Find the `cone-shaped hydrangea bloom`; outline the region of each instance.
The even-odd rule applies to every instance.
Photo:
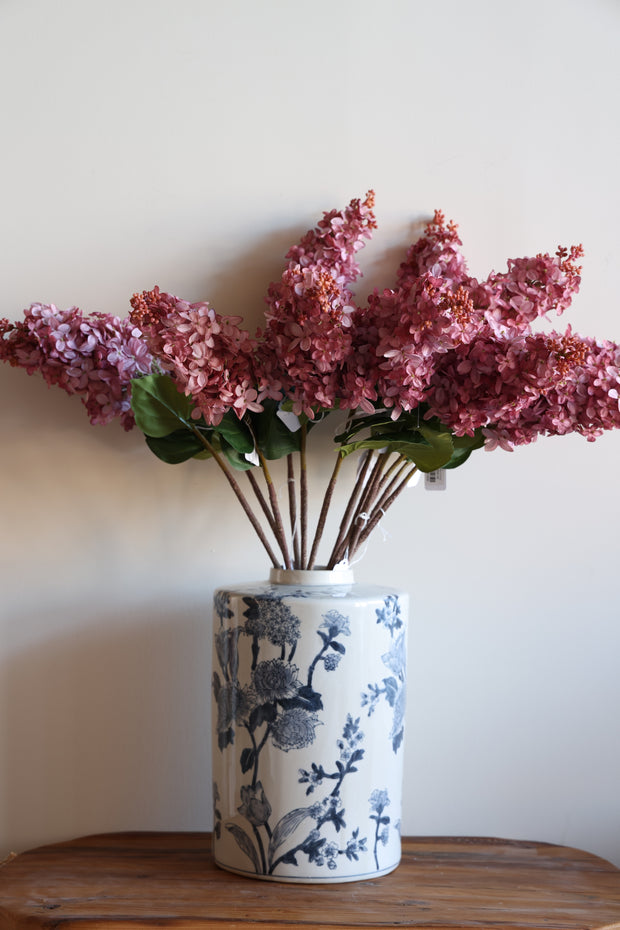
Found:
[[[268,293],[265,330],[258,333],[260,340],[258,355],[261,373],[266,380],[281,385],[284,395],[293,401],[293,411],[314,417],[314,407],[333,408],[340,398],[343,366],[352,348],[351,318],[356,308],[348,285],[361,274],[355,256],[376,225],[373,216],[374,194],[370,191],[364,201],[353,200],[343,212],[331,211],[287,253],[288,264],[280,281],[271,284]]]
[[[495,428],[513,428],[520,423],[527,409],[534,407],[540,397],[565,379],[572,368],[585,360],[586,350],[582,342],[570,334],[534,334],[500,339],[488,332],[468,345],[461,345],[448,354],[434,376],[427,396],[430,412],[451,427],[456,435],[473,434],[475,429],[494,424]]]
[[[80,395],[93,424],[104,424],[119,416],[125,429],[131,429],[134,424],[130,403],[130,386],[132,378],[149,373],[151,369],[152,357],[139,329],[129,320],[98,312],[85,317],[76,306],[62,311],[53,305],[36,303],[26,310],[23,322],[11,323],[7,320],[0,321],[0,359],[27,370],[29,374],[39,371],[49,385],[58,385],[68,393]]]
[[[395,418],[404,410],[414,409],[424,399],[439,358],[457,344],[471,341],[479,330],[482,321],[471,300],[465,262],[458,250],[460,243],[454,224],[446,224],[443,214],[437,210],[433,219],[426,227],[424,236],[411,248],[399,270],[397,287],[369,295],[368,308],[354,317],[353,350],[349,359],[345,380],[348,405],[353,406],[354,399],[362,407],[379,398],[382,404],[392,409]]]
[[[344,286],[352,283],[362,274],[354,255],[365,245],[365,240],[371,238],[372,232],[376,225],[373,209],[375,200],[374,191],[369,191],[364,201],[354,198],[343,211],[333,210],[325,213],[315,228],[308,231],[297,245],[292,246],[286,255],[290,268],[299,264],[302,268],[318,266],[328,271],[340,286]]]
[[[133,296],[131,319],[142,328],[150,349],[157,358],[162,368],[171,374],[181,391],[192,398],[196,406],[193,415],[204,418],[211,425],[217,425],[230,408],[241,418],[248,410],[261,411],[260,400],[269,394],[277,394],[277,385],[263,386],[257,383],[253,360],[255,344],[247,332],[241,328],[242,318],[235,316],[220,316],[205,302],[191,303],[155,288]]]
[[[586,340],[572,333],[570,327],[563,333],[537,334],[532,331],[532,321],[553,311],[561,315],[579,288],[580,278],[576,260],[581,254],[581,246],[570,250],[560,249],[555,256],[539,254],[536,258],[511,260],[505,274],[492,273],[482,284],[469,278],[460,285],[468,294],[477,329],[473,338],[458,339],[437,365],[424,397],[430,408],[427,416],[437,416],[458,435],[471,434],[477,428],[484,428],[490,449],[499,444],[504,448],[534,440],[538,434],[558,431],[543,414],[548,402],[546,398],[575,380],[582,380],[584,367],[591,368],[593,357]],[[596,427],[573,420],[572,429],[588,434]]]
[[[529,332],[533,321],[554,311],[559,315],[570,305],[573,295],[578,292],[580,283],[580,267],[576,264],[583,251],[581,246],[574,246],[569,250],[560,247],[555,255],[540,254],[533,258],[508,259],[508,270],[500,274],[493,272],[483,283],[471,282],[472,295],[476,305],[485,310],[485,320],[499,333],[505,333],[507,329],[513,332]]]
[[[437,416],[458,435],[471,434],[479,427],[509,430],[522,440],[524,434],[515,431],[524,411],[533,407],[542,393],[556,387],[574,367],[583,364],[586,354],[583,341],[569,332],[544,336],[532,333],[531,322],[553,310],[561,314],[579,288],[580,276],[576,262],[582,248],[560,249],[556,254],[511,260],[505,273],[493,273],[482,283],[468,275],[455,225],[437,211],[421,239],[410,248],[398,272],[397,287],[370,295],[367,310],[354,316],[353,350],[349,359],[346,383],[364,392],[366,401],[378,401],[391,410],[394,418],[424,402],[428,407],[427,417]],[[504,431],[502,444],[508,445]]]
[[[436,210],[433,219],[425,225],[424,235],[411,245],[397,273],[397,284],[402,288],[414,285],[419,277],[427,274],[451,288],[456,287],[468,278],[466,262],[460,251],[462,243],[458,235],[458,228],[452,220],[447,222],[442,211]]]
[[[573,357],[566,362],[564,369],[547,388],[542,387],[534,403],[522,409],[518,417],[502,419],[485,430],[487,448],[492,449],[499,445],[506,449],[533,441],[540,435],[562,435],[576,431],[592,442],[606,430],[620,427],[620,346],[608,341],[598,342],[586,337],[570,337],[581,345],[577,358]]]

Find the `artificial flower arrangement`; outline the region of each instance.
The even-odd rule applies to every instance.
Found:
[[[241,504],[274,567],[314,569],[337,477],[344,461],[352,452],[361,456],[356,479],[325,567],[350,561],[416,472],[460,467],[477,448],[511,450],[540,436],[578,432],[592,441],[605,430],[620,426],[620,346],[565,332],[534,332],[536,319],[565,311],[579,287],[581,246],[509,261],[506,271],[479,281],[468,274],[456,226],[437,211],[420,239],[408,249],[393,288],[372,292],[363,306],[350,288],[361,273],[355,256],[375,227],[373,191],[363,200],[353,199],[344,211],[330,211],[287,253],[283,277],[268,288],[264,326],[253,336],[242,327],[242,317],[220,315],[205,301],[191,303],[155,288],[133,296],[128,318],[33,303],[21,322],[0,321],[0,358],[81,397],[93,424],[105,424],[118,416],[125,429],[140,428],[152,453],[173,465],[192,458],[215,460]],[[307,456],[309,432],[320,419],[337,414],[342,420],[336,439],[335,463],[314,532],[309,534]],[[288,502],[279,502],[269,462],[286,458]]]

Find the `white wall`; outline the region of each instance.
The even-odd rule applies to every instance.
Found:
[[[257,322],[267,284],[279,275],[284,250],[323,212],[375,187],[379,229],[364,255],[363,291],[390,282],[414,223],[440,207],[459,222],[471,270],[482,276],[514,257],[582,241],[586,250],[582,290],[567,321],[583,333],[620,340],[617,292],[620,58],[620,8],[614,0],[442,0],[313,0],[228,0],[5,0],[0,6],[2,112],[0,245],[3,314],[15,319],[34,299],[126,314],[131,293],[154,284]],[[1,380],[0,854],[93,831],[211,828],[208,738],[210,598],[217,583],[265,576],[267,564],[218,474],[204,462],[170,468],[151,457],[136,432],[90,427],[78,401],[4,365]],[[513,453],[480,453],[452,475],[444,495],[412,489],[375,538],[358,570],[365,576],[406,588],[412,596],[405,833],[522,837],[581,847],[620,864],[619,610],[618,575],[620,500],[617,475],[620,434],[589,444],[577,437],[543,441]],[[326,440],[312,467],[323,476],[331,466]]]

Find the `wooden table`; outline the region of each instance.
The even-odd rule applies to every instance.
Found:
[[[548,930],[620,930],[620,871],[609,863],[579,850],[533,842],[470,838],[404,838],[402,863],[396,871],[378,879],[346,884],[302,885],[266,882],[238,877],[214,867],[210,853],[210,833],[124,833],[87,837],[35,849],[9,859],[0,869],[0,930],[116,930],[163,927],[173,930],[240,930],[251,925],[264,930],[302,930],[399,927],[456,930],[471,928],[526,930],[541,928]]]

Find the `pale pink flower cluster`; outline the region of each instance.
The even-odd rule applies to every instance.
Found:
[[[344,400],[343,372],[352,350],[351,318],[357,311],[349,286],[361,274],[355,256],[375,226],[373,213],[374,195],[371,190],[363,202],[355,198],[343,212],[331,211],[287,253],[288,264],[279,282],[272,283],[268,292],[265,330],[258,332],[258,365],[265,381],[278,384],[286,398],[293,402],[293,411],[314,419],[316,408],[331,409]]]
[[[105,424],[118,416],[126,430],[135,424],[131,408],[131,379],[150,373],[152,359],[141,333],[129,320],[106,314],[93,313],[86,318],[76,306],[62,311],[52,305],[36,303],[26,310],[23,321],[11,323],[7,320],[0,321],[0,359],[14,366],[25,368],[30,375],[39,370],[49,385],[58,385],[68,393],[80,396],[93,424]]]
[[[241,418],[249,411],[262,410],[260,403],[266,396],[278,395],[278,385],[264,383],[255,373],[254,356],[257,344],[241,326],[242,317],[220,316],[205,302],[191,303],[161,291],[157,288],[132,297],[131,321],[141,328],[150,350],[157,359],[163,370],[170,373],[180,390],[192,398],[195,406],[192,416],[203,417],[209,425],[217,425],[230,408]]]

